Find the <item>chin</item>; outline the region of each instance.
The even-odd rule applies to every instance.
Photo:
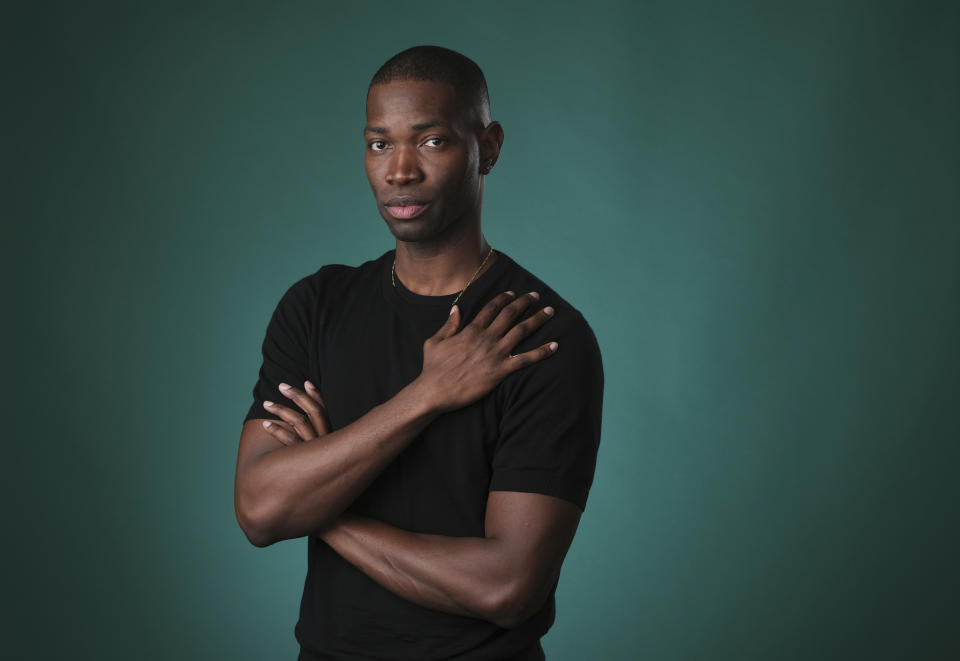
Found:
[[[404,221],[391,218],[385,220],[390,231],[397,240],[414,243],[433,241],[445,235],[451,226],[442,227],[438,227],[427,219],[419,218],[412,220]]]
[[[390,230],[394,237],[398,240],[406,242],[420,242],[428,240],[435,234],[426,227],[420,226],[416,226],[412,223],[400,225],[388,224]]]

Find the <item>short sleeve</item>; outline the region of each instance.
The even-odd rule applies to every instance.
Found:
[[[277,305],[269,321],[262,345],[262,361],[258,377],[253,389],[253,401],[245,417],[245,421],[253,419],[281,419],[278,415],[267,411],[262,405],[265,400],[273,401],[303,413],[293,401],[285,397],[278,389],[280,383],[286,383],[301,388],[309,373],[311,321],[316,302],[316,294],[313,285],[315,277],[307,276],[290,286]]]
[[[571,501],[583,511],[593,479],[600,439],[604,377],[600,350],[593,331],[579,312],[572,310],[570,320],[563,326],[544,326],[551,332],[543,337],[557,339],[559,347],[555,355],[519,369],[504,380],[504,400],[499,427],[499,436],[492,462],[491,490],[533,492],[559,497]],[[522,344],[515,352],[527,349]],[[560,321],[559,310],[556,319],[550,322]]]

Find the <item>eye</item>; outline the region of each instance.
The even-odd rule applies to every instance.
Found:
[[[368,145],[370,149],[376,152],[382,151],[385,147],[385,141],[377,140],[378,141],[373,141]],[[384,145],[378,149],[377,145]]]
[[[438,137],[431,137],[433,138],[428,138],[426,142],[428,143],[433,142],[438,142],[441,144],[448,142],[446,138]],[[436,144],[432,146],[441,146],[438,144]]]

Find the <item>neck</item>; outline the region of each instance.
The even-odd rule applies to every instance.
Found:
[[[491,250],[477,224],[472,229],[441,244],[426,242],[408,242],[397,240],[396,251],[395,274],[412,293],[428,296],[439,296],[455,294],[463,290],[474,276],[478,277],[492,265],[496,258],[496,253],[492,253],[483,265],[483,269],[478,274],[477,269]]]

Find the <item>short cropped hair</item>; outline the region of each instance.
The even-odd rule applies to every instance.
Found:
[[[385,62],[374,75],[368,87],[368,93],[373,86],[396,81],[426,81],[447,83],[453,86],[460,106],[464,109],[475,109],[480,120],[486,126],[490,120],[489,97],[485,78],[480,68],[474,61],[455,51],[443,47],[430,45],[422,45],[412,47],[398,53]]]

